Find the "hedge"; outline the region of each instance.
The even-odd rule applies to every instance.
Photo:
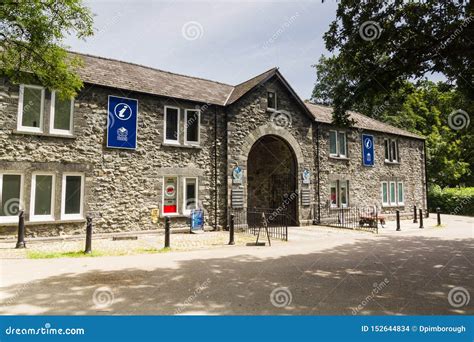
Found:
[[[432,186],[428,192],[428,206],[430,211],[434,212],[438,206],[442,213],[458,215],[474,216],[474,187],[462,188],[442,188],[438,186]]]

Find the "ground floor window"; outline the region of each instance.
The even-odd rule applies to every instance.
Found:
[[[23,192],[23,178],[22,174],[18,173],[0,173],[0,222],[18,222],[18,216],[21,205],[21,201]]]
[[[184,177],[168,176],[163,178],[163,202],[162,211],[163,215],[175,215],[179,214],[186,215],[190,215],[192,210],[198,208],[198,177]],[[180,204],[178,206],[178,199]]]
[[[192,209],[196,209],[197,207],[198,189],[198,182],[197,178],[184,178],[184,213],[186,214],[190,214]]]
[[[404,205],[404,189],[403,182],[399,181],[383,181],[381,185],[381,190],[382,204],[385,206],[400,206]]]
[[[163,214],[178,214],[177,201],[177,177],[164,177],[163,198]]]
[[[84,174],[69,173],[63,175],[62,186],[62,198],[61,202],[62,206],[61,211],[61,215],[62,219],[79,219],[83,218],[83,208],[84,186]]]
[[[330,205],[332,208],[336,208],[340,207],[344,208],[349,206],[349,188],[347,180],[338,180],[336,181],[332,181],[330,187]]]
[[[30,218],[31,221],[54,220],[54,180],[55,178],[53,174],[41,174],[33,174],[32,178],[31,189]]]

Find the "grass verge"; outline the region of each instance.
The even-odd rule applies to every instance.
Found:
[[[152,248],[138,248],[131,251],[93,251],[92,253],[86,254],[82,251],[57,252],[43,251],[39,251],[31,250],[27,251],[27,259],[40,259],[63,258],[75,258],[90,257],[113,256],[133,255],[138,254],[152,254],[169,252],[172,250],[169,248],[164,248],[160,249]]]

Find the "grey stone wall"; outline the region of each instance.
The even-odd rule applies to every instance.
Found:
[[[74,117],[74,137],[68,138],[16,132],[19,87],[3,81],[0,94],[0,170],[22,171],[25,179],[23,201],[25,212],[29,212],[31,173],[35,171],[53,171],[56,175],[56,204],[60,201],[60,184],[63,172],[78,171],[85,173],[85,213],[91,213],[94,218],[94,231],[99,232],[114,232],[128,230],[147,230],[162,227],[162,218],[157,225],[152,223],[150,215],[153,208],[161,208],[163,176],[195,176],[199,178],[199,201],[205,210],[208,228],[214,226],[215,196],[218,200],[219,220],[216,226],[222,227],[226,211],[221,209],[225,204],[225,176],[216,179],[221,189],[216,193],[215,160],[218,160],[218,175],[225,175],[225,126],[223,108],[215,106],[126,92],[97,86],[87,85],[75,100]],[[139,103],[137,147],[135,151],[105,148],[107,117],[107,95],[121,96],[138,99]],[[180,107],[180,141],[183,142],[184,109],[201,108],[201,147],[163,146],[164,105]],[[62,233],[84,233],[85,221],[69,222],[59,221],[60,205],[56,205],[55,221],[44,224],[29,224],[27,215],[28,234],[55,235]],[[182,216],[171,219],[173,227],[188,227],[187,218]],[[46,92],[44,119],[48,120],[50,93]],[[15,225],[1,224],[0,229],[3,233],[11,232]],[[180,179],[178,185],[179,189],[178,206],[182,205],[182,184]],[[49,125],[46,120],[44,125],[46,133]]]
[[[368,207],[376,205],[388,216],[398,210],[405,216],[411,216],[414,205],[426,210],[424,156],[423,141],[415,139],[376,132],[353,129],[340,129],[347,132],[348,159],[338,159],[329,156],[329,131],[335,127],[321,123],[320,128],[320,194],[322,210],[327,210],[330,193],[330,182],[337,180],[349,180],[349,206]],[[405,198],[403,207],[382,207],[381,181],[403,181]],[[375,164],[373,167],[362,166],[362,134],[369,134],[374,136]],[[384,144],[384,138],[393,138],[398,140],[400,162],[396,164],[385,163]]]

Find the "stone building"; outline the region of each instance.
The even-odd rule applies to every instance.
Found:
[[[19,208],[24,210],[28,235],[50,235],[84,233],[86,214],[93,216],[95,232],[108,232],[157,229],[164,221],[152,219],[153,215],[172,217],[173,227],[186,227],[192,208],[204,208],[207,229],[226,228],[229,208],[285,208],[293,225],[310,225],[322,212],[353,207],[378,207],[381,213],[389,215],[398,210],[407,215],[412,212],[413,205],[426,209],[426,183],[424,141],[422,137],[356,113],[350,113],[356,124],[351,129],[331,125],[331,108],[303,102],[276,68],[235,86],[167,72],[139,65],[87,55],[78,55],[85,61],[80,73],[85,85],[74,100],[65,100],[38,84],[15,85],[3,78],[0,89],[0,224],[2,234],[12,234],[16,228]],[[128,112],[127,105],[137,103],[136,133],[121,127],[116,131],[111,127]],[[365,165],[363,136],[370,136],[369,166]],[[122,100],[122,110],[109,108],[112,97]],[[132,143],[110,148],[109,137]]]

